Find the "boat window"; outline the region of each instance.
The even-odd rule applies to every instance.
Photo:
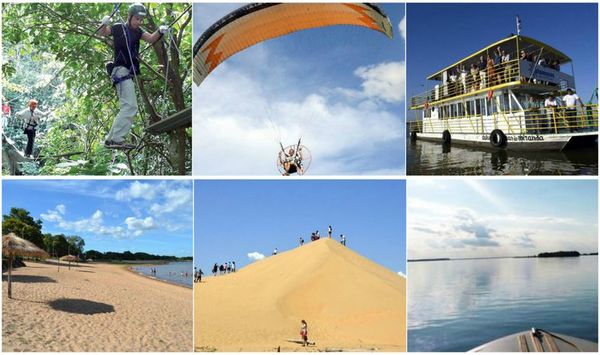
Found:
[[[467,110],[467,115],[470,116],[474,115],[476,114],[475,109],[475,101],[468,101],[466,106]]]
[[[492,100],[488,101],[487,103],[488,111],[488,115],[491,115],[497,112],[497,102],[496,97],[493,97]]]
[[[476,114],[483,115],[484,115],[485,107],[485,103],[483,99],[476,99],[475,104],[476,102]]]
[[[431,116],[431,109],[427,109],[425,110],[424,111],[424,117],[426,118],[430,118]]]

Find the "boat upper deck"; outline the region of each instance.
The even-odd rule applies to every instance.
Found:
[[[535,39],[518,35],[513,35],[490,45],[430,75],[427,79],[437,81],[434,88],[411,98],[410,108],[414,110],[427,108],[428,106],[479,94],[509,87],[521,86],[530,91],[547,92],[564,90],[568,87],[574,87],[574,76],[561,71],[561,66],[571,62],[571,58],[560,51]]]

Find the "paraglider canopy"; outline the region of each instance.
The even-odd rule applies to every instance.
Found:
[[[380,8],[372,4],[362,3],[353,4],[331,3],[253,3],[245,6],[228,14],[214,24],[203,33],[194,45],[194,81],[197,86],[221,63],[234,54],[260,42],[298,31],[313,28],[337,25],[351,25],[363,27],[384,33],[391,38],[392,34],[392,26],[389,19]]]

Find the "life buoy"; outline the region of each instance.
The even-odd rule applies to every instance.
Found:
[[[425,110],[428,110],[429,106],[429,105],[428,101],[425,101],[424,106]]]
[[[489,90],[487,93],[487,100],[490,101],[492,100],[493,96],[493,90]]]
[[[494,129],[490,134],[490,142],[494,147],[498,148],[502,148],[506,146],[507,144],[507,138],[503,131],[499,129]]]
[[[445,130],[442,135],[442,143],[445,144],[450,144],[451,142],[451,135],[449,131],[447,130]]]

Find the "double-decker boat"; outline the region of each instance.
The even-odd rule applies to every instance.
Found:
[[[452,142],[507,149],[550,150],[561,150],[567,147],[597,143],[598,131],[598,105],[590,103],[586,104],[570,95],[576,91],[572,60],[564,53],[535,39],[519,35],[512,35],[478,51],[431,75],[427,79],[436,82],[431,90],[411,98],[410,109],[420,114],[416,121],[408,122],[411,139],[437,140],[447,144]],[[569,74],[565,69],[568,65],[571,69]]]

